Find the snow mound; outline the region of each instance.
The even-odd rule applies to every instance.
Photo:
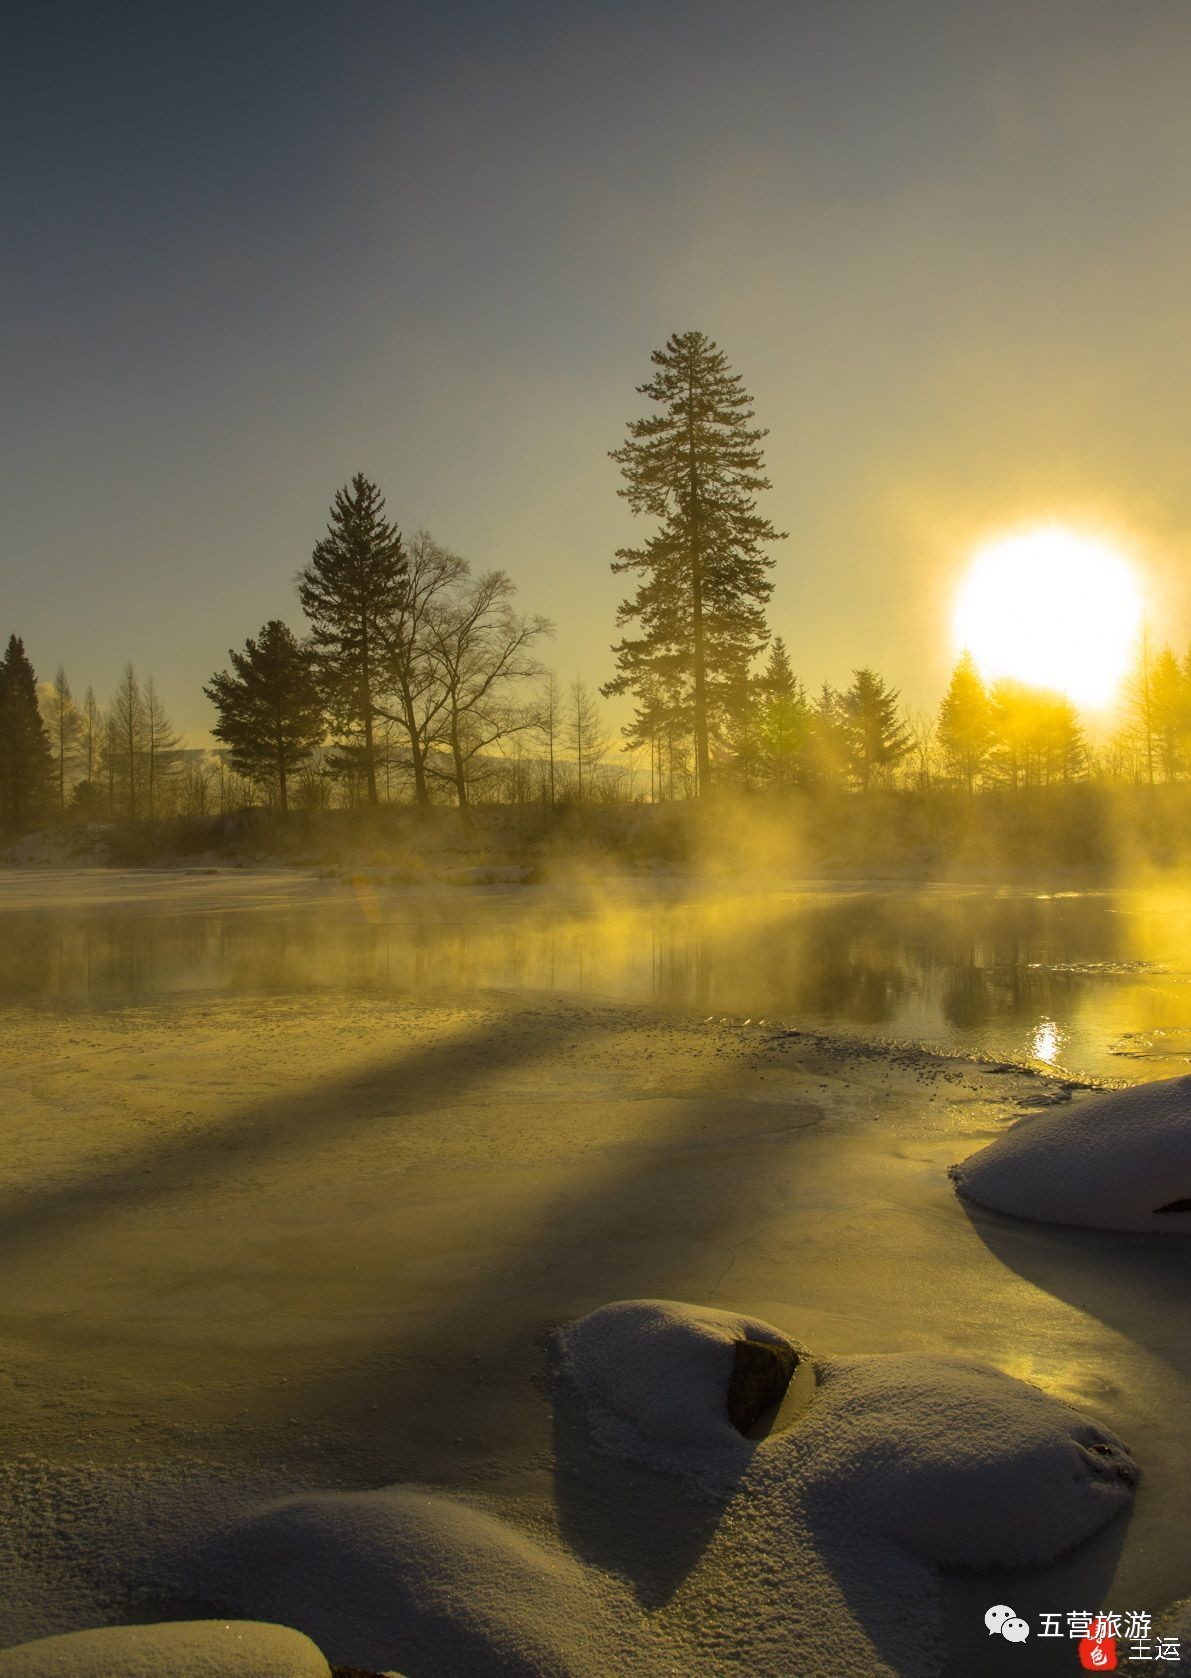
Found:
[[[0,1678],[329,1678],[330,1667],[317,1647],[304,1635],[280,1625],[231,1621],[192,1621],[163,1624],[101,1628],[46,1638],[0,1651]]]
[[[614,1594],[596,1575],[563,1550],[550,1549],[505,1523],[456,1499],[405,1485],[352,1493],[316,1493],[283,1500],[251,1513],[218,1536],[208,1558],[220,1596],[249,1612],[299,1626],[339,1663],[377,1670],[394,1666],[417,1673],[463,1673],[518,1678],[566,1675],[599,1678],[622,1667],[625,1648],[639,1647],[641,1673],[658,1671],[647,1659],[648,1629],[635,1613],[629,1630],[615,1626]]]
[[[974,1202],[1024,1218],[1114,1230],[1191,1233],[1191,1075],[1103,1094],[1020,1121],[1012,1130],[950,1171],[959,1193]]]
[[[742,1314],[665,1300],[624,1300],[600,1308],[559,1330],[558,1338],[566,1371],[587,1400],[597,1431],[615,1448],[658,1466],[680,1466],[684,1457],[693,1464],[718,1457],[728,1468],[747,1462],[756,1446],[737,1431],[728,1417],[727,1400],[737,1343],[748,1340],[789,1348],[802,1360],[806,1350],[772,1325]]]
[[[822,1366],[816,1400],[794,1433],[777,1436],[757,1460],[805,1485],[804,1495],[811,1507],[851,1519],[945,1565],[1014,1566],[1042,1563],[1068,1551],[1128,1506],[1139,1475],[1126,1446],[1112,1433],[1037,1388],[990,1367],[960,1359],[906,1354],[835,1360]]]

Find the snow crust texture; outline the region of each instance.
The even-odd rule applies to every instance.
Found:
[[[804,1347],[768,1323],[737,1313],[658,1300],[627,1300],[604,1306],[560,1330],[558,1339],[569,1374],[587,1398],[597,1430],[624,1454],[673,1471],[685,1468],[700,1479],[733,1478],[752,1455],[753,1446],[731,1425],[726,1400],[737,1342],[750,1340],[789,1347],[802,1359],[809,1357]]]
[[[537,1542],[508,1524],[455,1498],[404,1485],[352,1493],[320,1493],[284,1499],[245,1518],[219,1537],[211,1558],[227,1600],[250,1602],[253,1611],[303,1628],[340,1663],[380,1671],[396,1661],[416,1678],[424,1674],[469,1673],[491,1678],[549,1678],[616,1671],[627,1647],[639,1646],[641,1673],[665,1670],[648,1661],[648,1630],[626,1600],[620,1616],[633,1624],[618,1626],[614,1592],[608,1582],[561,1547]]]
[[[837,1360],[822,1367],[820,1392],[802,1428],[773,1440],[771,1470],[805,1482],[815,1502],[828,1498],[837,1510],[941,1564],[1010,1567],[1043,1563],[1070,1550],[1129,1505],[1139,1476],[1128,1449],[1116,1435],[1031,1385],[975,1362],[936,1356],[901,1354]]]
[[[976,1362],[916,1354],[822,1361],[813,1395],[789,1426],[756,1439],[738,1435],[726,1414],[735,1343],[742,1339],[797,1346],[781,1329],[742,1314],[658,1300],[630,1300],[603,1307],[560,1331],[563,1372],[598,1425],[577,1470],[596,1489],[604,1548],[590,1546],[591,1530],[539,1522],[530,1531],[468,1499],[409,1485],[271,1496],[227,1512],[178,1556],[177,1584],[189,1597],[243,1614],[246,1621],[121,1628],[45,1639],[0,1653],[1,1678],[329,1678],[327,1661],[414,1678],[606,1678],[621,1671],[637,1678],[791,1678],[936,1678],[944,1661],[935,1564],[1018,1565],[1042,1562],[1071,1548],[1128,1505],[1138,1473],[1116,1436],[1035,1388]],[[648,1519],[650,1502],[673,1515],[677,1496],[684,1514],[672,1527],[656,1526],[666,1588],[643,1590],[628,1548],[608,1543]]]
[[[820,1365],[816,1397],[792,1427],[760,1441],[742,1439],[724,1419],[731,1339],[744,1337],[792,1342],[773,1326],[736,1314],[648,1299],[599,1308],[563,1332],[564,1355],[570,1376],[600,1412],[614,1408],[619,1425],[601,1430],[608,1448],[706,1483],[728,1463],[745,1487],[783,1488],[790,1502],[803,1501],[829,1519],[873,1531],[942,1564],[1015,1566],[1040,1563],[1066,1552],[1126,1507],[1139,1473],[1120,1438],[1039,1389],[980,1363],[938,1356],[903,1354],[833,1360]],[[673,1418],[667,1441],[666,1412]]]
[[[1191,1234],[1191,1075],[1097,1095],[1023,1120],[990,1145],[950,1169],[959,1195],[982,1205],[1023,1218],[1103,1229]]]
[[[330,1678],[330,1667],[317,1647],[303,1634],[279,1625],[234,1621],[194,1621],[151,1625],[102,1628],[51,1637],[0,1651],[0,1678]]]

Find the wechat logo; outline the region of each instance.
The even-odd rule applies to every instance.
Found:
[[[990,1608],[984,1616],[985,1623],[990,1635],[1000,1635],[1007,1641],[1015,1643],[1023,1642],[1030,1636],[1030,1627],[1026,1621],[1016,1616],[1015,1612],[1011,1607],[1004,1605],[997,1605]]]

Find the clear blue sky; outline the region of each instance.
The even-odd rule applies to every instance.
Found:
[[[774,485],[765,511],[792,536],[779,550],[772,618],[811,685],[871,661],[918,703],[934,703],[947,669],[946,598],[973,540],[1019,517],[1084,516],[1128,533],[1146,555],[1162,631],[1186,640],[1191,529],[1191,96],[1191,7],[1182,0],[787,0],[783,3],[448,4],[7,3],[0,18],[0,378],[0,601],[44,678],[62,660],[74,684],[108,694],[126,657],[156,676],[175,720],[198,740],[211,719],[199,685],[268,616],[301,621],[291,582],[321,531],[333,490],[359,468],[379,480],[402,527],[426,526],[481,567],[503,566],[560,631],[548,655],[564,678],[607,679],[620,584],[607,562],[633,531],[611,462],[656,344],[692,325],[715,336],[754,394]]]

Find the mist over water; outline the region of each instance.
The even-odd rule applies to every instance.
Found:
[[[632,1000],[739,1020],[900,1040],[1035,1064],[1083,1076],[1136,1080],[1175,1075],[1191,1066],[1191,894],[1175,887],[1054,893],[863,882],[747,894],[627,883],[590,892],[542,887],[475,887],[414,894],[358,883],[330,883],[314,897],[253,901],[251,906],[180,906],[177,895],[135,904],[70,902],[10,912],[0,962],[0,994],[13,1001],[116,1004],[166,997],[339,990],[465,996],[494,991],[575,994],[591,999]]]

